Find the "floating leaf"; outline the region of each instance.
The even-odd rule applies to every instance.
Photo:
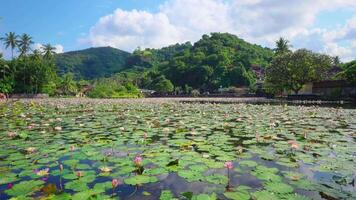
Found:
[[[132,185],[136,185],[148,183],[152,183],[158,181],[156,177],[147,176],[143,175],[135,175],[137,176],[133,176],[125,179],[124,182],[127,184]]]
[[[10,196],[16,197],[17,196],[24,196],[29,195],[35,192],[40,189],[44,182],[42,181],[36,180],[31,180],[29,181],[23,181],[19,183],[14,185],[11,189],[5,191],[6,194]]]
[[[269,191],[276,193],[283,194],[289,193],[293,192],[293,187],[290,186],[284,183],[280,182],[268,182],[264,184],[266,189]]]

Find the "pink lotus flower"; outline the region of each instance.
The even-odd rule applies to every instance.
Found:
[[[112,182],[112,187],[114,188],[118,187],[118,186],[120,183],[121,182],[117,179],[113,179]]]
[[[76,174],[77,177],[79,178],[83,176],[83,172],[79,171],[77,171]]]
[[[13,138],[17,136],[17,133],[12,131],[9,131],[8,133],[8,137]]]
[[[7,185],[7,189],[12,189],[13,188],[13,184],[11,183],[10,183]]]
[[[75,146],[71,145],[73,146],[70,146],[69,150],[70,148],[70,151],[75,151],[76,147],[75,149]]]
[[[224,165],[225,167],[226,168],[229,170],[233,168],[233,163],[231,161],[227,161],[227,163],[226,161]]]
[[[295,140],[290,140],[287,142],[291,149],[295,149],[296,150],[300,148],[298,144]]]
[[[120,184],[120,181],[117,179],[113,179],[112,182],[112,195],[110,196],[114,197],[115,195],[115,188],[119,186],[118,185]]]
[[[226,190],[229,191],[231,190],[230,181],[230,170],[233,169],[233,162],[231,161],[227,161],[226,163],[225,161],[224,167],[227,168],[227,173],[228,183],[226,187]]]
[[[136,156],[134,160],[134,164],[137,166],[140,166],[142,163],[142,157],[140,156]]]
[[[27,129],[31,130],[31,128],[32,130],[34,126],[33,125],[29,125],[28,127],[27,125]]]

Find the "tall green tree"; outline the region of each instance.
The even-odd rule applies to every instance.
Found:
[[[354,84],[356,84],[356,60],[354,60],[344,64],[342,67],[343,71],[341,71],[338,75],[337,73],[337,77],[339,77],[348,81]]]
[[[50,44],[46,44],[41,47],[41,48],[43,52],[45,58],[48,59],[53,57],[53,56],[56,52],[55,53],[56,48]]]
[[[7,94],[12,92],[14,83],[13,74],[8,62],[3,59],[1,53],[0,55],[0,93],[4,93]]]
[[[290,42],[282,37],[281,37],[274,43],[276,44],[276,48],[274,50],[276,54],[281,54],[290,52],[290,46],[291,48]]]
[[[18,45],[20,54],[20,57],[26,56],[31,49],[30,46],[33,44],[32,37],[25,33],[21,35],[18,41]]]
[[[337,67],[340,66],[341,62],[339,56],[336,56],[332,58],[333,60],[333,65]]]
[[[18,37],[14,32],[10,32],[5,34],[5,37],[4,37],[0,39],[4,41],[5,48],[8,49],[6,48],[11,48],[12,58],[13,60],[14,54],[14,50],[17,46],[18,44],[18,40],[17,42]]]
[[[327,73],[332,66],[332,59],[328,56],[321,54],[315,53],[305,49],[301,49],[294,52],[286,53],[277,55],[273,60],[270,66],[266,70],[266,84],[278,91],[284,90],[292,90],[296,95],[304,85],[309,82],[324,80],[327,78]]]
[[[35,49],[34,51],[33,49],[32,56],[32,57],[38,59],[42,57],[41,51],[37,49]]]
[[[158,79],[157,83],[154,85],[154,89],[158,92],[164,94],[169,93],[174,91],[174,87],[170,80],[166,79],[164,76],[160,76]]]
[[[63,94],[64,95],[72,95],[76,94],[78,87],[77,89],[77,85],[74,79],[74,74],[70,73],[65,73],[60,79],[58,86],[59,93]]]

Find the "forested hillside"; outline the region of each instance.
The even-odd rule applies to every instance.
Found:
[[[136,50],[129,59],[125,72],[132,71],[138,72],[136,77],[131,74],[131,78],[135,78],[140,87],[154,89],[158,82],[168,80],[176,87],[183,89],[186,87],[207,91],[215,90],[220,87],[239,86],[249,86],[253,84],[256,78],[251,70],[251,66],[258,66],[263,68],[269,64],[273,56],[273,51],[270,49],[261,47],[261,46],[248,43],[234,35],[225,33],[214,33],[209,36],[205,35],[197,42],[193,45],[189,42],[182,44],[178,44],[160,49],[154,49]]]
[[[226,33],[213,33],[210,35],[203,35],[202,39],[193,44],[189,42],[173,45],[159,49],[136,49],[132,54],[116,49],[108,47],[94,48],[62,54],[56,56],[56,61],[60,73],[73,72],[77,78],[90,79],[95,79],[108,76],[123,77],[129,81],[134,82],[138,87],[157,90],[171,85],[175,88],[181,89],[188,88],[196,89],[204,91],[212,91],[221,87],[240,86],[250,86],[254,84],[256,78],[251,70],[251,66],[258,66],[263,68],[269,64],[273,56],[273,50],[249,43],[241,39],[234,35]]]
[[[221,88],[235,91],[236,87],[249,87],[251,92],[256,91],[256,80],[264,81],[263,90],[268,93],[276,94],[286,90],[296,93],[308,82],[337,79],[341,79],[355,83],[355,62],[341,64],[338,57],[332,57],[305,49],[300,49],[293,51],[289,49],[289,41],[282,38],[276,41],[276,46],[274,50],[249,43],[232,34],[224,33],[213,33],[209,35],[203,35],[201,39],[193,44],[189,42],[173,45],[158,49],[145,49],[137,48],[132,54],[115,48],[107,47],[93,48],[61,54],[55,54],[53,45],[46,44],[39,50],[30,51],[30,46],[33,42],[30,36],[24,33],[21,37],[9,32],[4,40],[5,45],[9,44],[12,51],[18,50],[21,54],[10,61],[2,60],[0,54],[0,65],[2,73],[0,77],[0,93],[46,93],[52,95],[73,95],[85,90],[89,84],[94,88],[89,96],[94,97],[134,97],[142,96],[138,88],[152,90],[162,94],[198,94],[204,92],[216,92]],[[20,37],[22,44],[18,46],[15,39]]]
[[[172,81],[174,85],[183,86],[187,84],[192,87],[204,90],[214,90],[220,87],[239,86],[249,86],[255,82],[255,77],[251,70],[251,65],[256,65],[264,68],[271,61],[273,54],[272,50],[248,43],[231,34],[224,34],[214,33],[210,35],[212,36],[204,35],[202,39],[195,43],[193,47],[177,54],[167,63],[161,66],[161,71]]]
[[[120,71],[124,68],[127,59],[130,55],[130,53],[117,49],[109,47],[102,47],[98,48],[92,48],[84,50],[78,51],[69,52],[61,54],[55,55],[56,63],[58,70],[59,74],[63,74],[68,72],[72,72],[77,78],[92,79],[106,76],[110,76]]]

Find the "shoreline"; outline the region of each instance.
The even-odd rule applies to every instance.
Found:
[[[313,100],[297,100],[277,99],[273,99],[262,97],[229,97],[227,98],[217,97],[159,97],[159,98],[155,97],[156,98],[134,98],[130,99],[126,98],[120,99],[104,99],[82,98],[10,98],[4,101],[8,103],[20,101],[25,103],[28,102],[34,102],[47,104],[54,105],[64,103],[68,105],[84,104],[93,103],[105,104],[126,103],[168,103],[172,102],[177,103],[201,103],[224,104],[237,104],[241,103],[250,104],[261,104],[282,105],[284,104],[298,106],[307,106],[336,107],[340,107],[351,108],[356,109],[356,103],[347,101],[335,101]]]

